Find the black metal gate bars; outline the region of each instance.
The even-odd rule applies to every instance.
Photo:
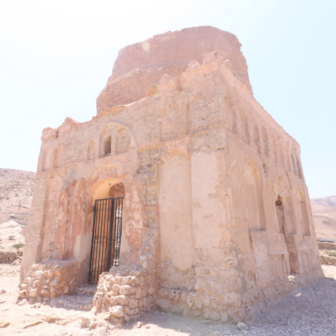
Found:
[[[90,261],[89,276],[88,283],[98,283],[99,276],[103,272],[107,272],[113,266],[118,266],[119,264],[120,247],[122,230],[122,219],[123,197],[118,198],[99,199],[95,201],[93,227],[91,251]]]

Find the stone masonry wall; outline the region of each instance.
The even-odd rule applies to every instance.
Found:
[[[28,300],[30,304],[37,302],[50,302],[51,299],[66,294],[70,294],[74,292],[77,286],[76,275],[78,268],[78,263],[75,259],[63,261],[57,260],[47,260],[38,264],[33,265],[20,285],[19,294],[19,299],[24,299]]]
[[[319,249],[322,250],[335,250],[336,252],[336,243],[319,242],[317,244]]]
[[[126,322],[138,320],[140,319],[140,315],[142,315],[146,312],[156,309],[156,288],[150,284],[156,281],[156,277],[145,269],[134,267],[112,267],[109,273],[103,273],[100,277],[97,291],[93,299],[94,309],[95,312],[106,312],[105,319],[109,319],[115,322]]]
[[[300,147],[262,108],[239,78],[230,61],[223,59],[223,54],[216,51],[204,55],[202,64],[192,60],[180,78],[163,75],[148,97],[126,106],[113,107],[84,124],[68,119],[56,130],[48,129],[44,131],[37,180],[40,186],[32,212],[36,221],[32,224],[41,247],[35,247],[32,233],[27,250],[35,249],[35,255],[26,259],[19,297],[48,301],[52,297],[73,291],[78,264],[69,261],[70,272],[57,261],[57,273],[48,260],[33,265],[27,275],[27,268],[42,259],[80,255],[82,279],[86,278],[89,260],[92,226],[92,204],[110,184],[122,182],[125,187],[122,246],[124,257],[120,266],[100,275],[94,302],[95,310],[106,312],[106,318],[119,322],[134,320],[141,314],[158,307],[164,311],[218,321],[239,321],[253,319],[266,307],[276,304],[285,295],[305,284],[322,277],[315,241],[314,230],[308,204],[309,200],[299,157]],[[276,200],[280,197],[286,211],[281,213],[289,219],[281,226],[281,216],[277,216]],[[131,77],[119,77],[122,91],[124,80],[143,74],[150,79],[150,70],[133,72]],[[187,206],[182,206],[166,190],[172,186]],[[172,200],[176,209],[164,207],[166,198]],[[171,223],[167,215],[176,210],[177,215]],[[107,138],[112,147],[104,154]],[[125,97],[115,92],[115,98],[128,99],[126,90]],[[170,230],[174,234],[162,237],[162,233]],[[184,236],[177,233],[185,225]],[[181,179],[188,180],[180,189]]]
[[[321,255],[320,253],[320,261],[322,265],[331,265],[336,266],[336,257],[329,256],[327,255],[322,253]]]
[[[119,77],[113,81],[108,83],[107,85],[97,98],[97,111],[98,115],[103,112],[115,106],[128,104],[146,97],[150,92],[151,87],[158,84],[163,74],[166,74],[173,77],[180,77],[182,73],[186,70],[187,66],[181,66],[177,65],[172,67],[161,67],[158,69],[137,69],[130,72],[121,77]]]

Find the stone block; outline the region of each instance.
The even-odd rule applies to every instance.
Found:
[[[129,300],[128,296],[124,295],[120,295],[115,297],[115,301],[120,305],[125,306],[123,305],[128,305],[128,302],[133,300]]]
[[[114,284],[112,287],[113,291],[117,294],[120,294],[120,288],[119,284]]]
[[[172,305],[169,300],[165,299],[157,299],[156,302],[157,305],[160,309],[161,310],[165,312],[169,312],[171,310],[172,306]]]
[[[123,285],[119,287],[119,293],[122,295],[129,295],[134,293],[134,288],[129,285]]]
[[[128,305],[131,309],[138,308],[139,304],[139,300],[134,299],[130,299]]]
[[[124,315],[123,307],[121,306],[115,306],[111,308],[110,309],[110,313],[112,316],[119,317],[123,317]]]
[[[228,306],[239,307],[241,306],[241,295],[236,293],[226,293],[223,298],[222,302],[224,306]]]

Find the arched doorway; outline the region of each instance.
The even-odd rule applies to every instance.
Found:
[[[101,273],[106,272],[113,266],[119,266],[120,247],[122,230],[122,218],[123,200],[125,196],[125,190],[124,185],[120,181],[107,179],[107,180],[101,182],[95,189],[93,196],[93,200],[94,204],[93,209],[93,225],[91,251],[90,257],[89,276],[88,283],[98,283],[99,277]]]
[[[299,272],[298,253],[295,242],[296,228],[293,212],[293,207],[292,203],[290,190],[287,183],[280,177],[275,181],[274,188],[274,198],[275,209],[277,224],[277,230],[280,235],[282,235],[285,243],[288,254],[289,260],[289,272],[295,273]]]

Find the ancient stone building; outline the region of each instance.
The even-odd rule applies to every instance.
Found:
[[[163,34],[122,49],[114,65],[113,72],[97,101],[97,115],[87,122],[80,123],[68,118],[58,129],[44,128],[33,200],[26,237],[27,241],[22,267],[20,297],[48,301],[60,295],[72,293],[76,287],[87,282],[99,284],[93,302],[96,311],[110,311],[112,321],[127,321],[136,319],[143,313],[157,307],[165,311],[219,321],[252,319],[266,307],[274,304],[295,288],[322,278],[309,200],[300,158],[300,146],[254,99],[240,43],[234,35],[212,27],[197,27]]]

